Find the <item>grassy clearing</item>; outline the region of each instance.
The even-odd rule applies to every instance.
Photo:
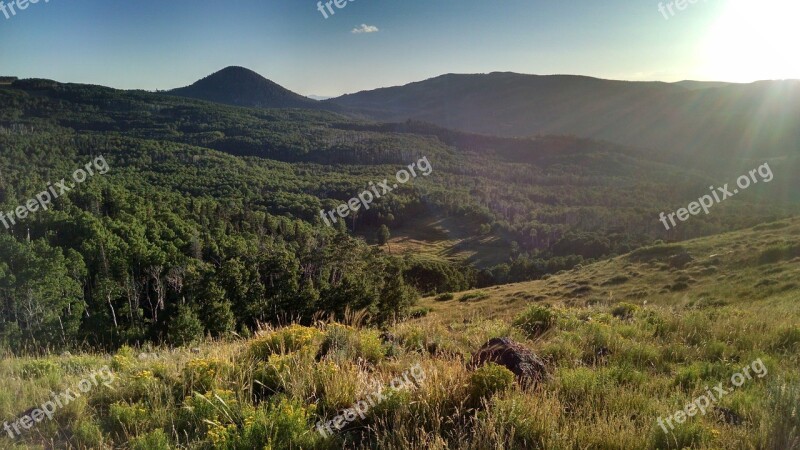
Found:
[[[542,280],[422,300],[420,317],[382,331],[329,323],[310,328],[295,326],[266,331],[252,340],[203,344],[197,353],[184,349],[124,349],[115,355],[80,355],[4,359],[0,364],[4,388],[0,393],[0,414],[7,420],[77,382],[86,373],[108,363],[118,376],[111,389],[101,386],[57,413],[54,422],[44,421],[22,439],[0,438],[0,448],[42,448],[219,449],[284,448],[486,449],[491,448],[592,449],[786,449],[800,448],[800,311],[798,304],[800,260],[792,253],[800,241],[800,219],[680,244],[680,248],[654,248],[558,274]],[[502,368],[491,366],[472,373],[466,363],[473,352],[492,337],[510,337],[525,344],[545,360],[553,377],[526,391],[516,386]],[[750,380],[720,400],[708,414],[695,416],[665,435],[656,419],[674,414],[711,386],[724,381],[758,358],[768,369],[767,376]],[[425,371],[425,382],[414,390],[392,392],[383,401],[327,439],[314,430],[316,421],[330,419],[417,363]]]

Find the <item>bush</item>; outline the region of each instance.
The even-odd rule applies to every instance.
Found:
[[[556,321],[556,315],[552,309],[537,305],[533,305],[520,315],[514,322],[514,326],[524,331],[529,338],[533,339],[540,336],[552,328]]]
[[[254,390],[258,390],[259,386],[266,389],[270,394],[282,391],[285,380],[289,377],[295,358],[295,354],[284,355],[274,354],[269,356],[266,362],[259,363],[253,375],[255,383]]]
[[[312,345],[322,334],[318,329],[294,324],[290,326],[269,332],[251,342],[249,348],[249,354],[256,359],[264,361],[271,355],[276,353],[283,354],[291,353]]]
[[[758,263],[762,265],[774,263],[784,260],[791,259],[800,256],[800,244],[782,244],[784,245],[772,246],[761,252],[759,256]]]
[[[450,293],[444,293],[437,295],[435,298],[436,301],[448,301],[453,299],[454,298],[454,294]]]
[[[237,423],[242,421],[242,416],[246,414],[232,391],[224,390],[214,390],[201,394],[196,392],[184,400],[184,407],[180,410],[177,420],[180,431],[191,436],[201,436],[206,437],[216,444],[215,435],[221,432],[220,428],[225,428],[231,426],[235,428]]]
[[[24,362],[21,368],[21,377],[24,379],[29,379],[40,378],[52,374],[56,374],[60,372],[60,366],[49,360],[45,359],[37,359]]]
[[[617,275],[613,277],[602,283],[603,286],[610,286],[623,284],[629,281],[630,280],[628,276],[622,275]]]
[[[188,392],[196,391],[205,392],[210,390],[216,387],[218,381],[224,379],[226,374],[233,368],[230,364],[216,359],[201,359],[190,360],[183,369],[183,377],[185,389]]]
[[[118,372],[125,372],[131,369],[135,363],[134,354],[133,349],[127,346],[122,346],[112,358],[111,365],[111,369]]]
[[[266,449],[314,448],[316,443],[320,439],[318,432],[310,431],[309,424],[315,410],[314,406],[306,406],[298,400],[290,400],[282,396],[278,396],[271,399],[265,408],[260,409],[251,417],[246,420],[243,429],[234,437],[235,445],[221,446],[216,448],[247,449],[268,448]]]
[[[119,438],[123,438],[129,435],[133,435],[145,432],[151,428],[150,423],[150,412],[146,404],[136,403],[129,404],[124,402],[118,402],[110,405],[108,416],[110,427],[116,433]]]
[[[459,299],[460,302],[475,301],[481,300],[489,298],[489,294],[483,291],[474,291],[476,292],[469,293],[462,295]]]
[[[470,387],[471,393],[474,399],[478,399],[490,397],[496,393],[508,389],[513,385],[515,378],[513,372],[504,367],[494,363],[489,363],[478,368],[472,373],[470,381]]]
[[[620,319],[625,320],[632,318],[635,312],[639,310],[639,306],[632,304],[623,302],[617,304],[611,311],[612,316],[616,317]]]
[[[320,354],[339,361],[350,360],[354,361],[359,357],[374,364],[383,359],[385,355],[385,350],[381,341],[379,332],[375,330],[357,330],[351,327],[335,323],[327,325],[325,332],[325,336],[320,349]]]
[[[408,318],[414,319],[424,317],[428,315],[432,310],[432,308],[428,307],[419,307],[412,309],[409,313]]]
[[[130,447],[131,450],[170,450],[170,443],[168,437],[164,431],[160,429],[157,429],[147,434],[135,438],[131,440]]]
[[[81,419],[72,427],[73,433],[72,442],[79,448],[104,448],[104,440],[102,431],[98,424],[90,420]]]

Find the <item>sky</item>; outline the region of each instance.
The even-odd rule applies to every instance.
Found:
[[[318,9],[317,0],[134,0],[40,0],[35,4],[20,0],[26,9],[11,14],[7,0],[3,0],[9,19],[0,11],[0,75],[104,85],[124,89],[164,90],[184,86],[229,65],[244,66],[302,95],[331,96],[422,80],[446,73],[483,73],[506,71],[534,74],[579,74],[611,79],[677,81],[686,79],[743,82],[765,79],[800,78],[800,59],[795,48],[800,39],[800,2],[793,0],[675,0],[353,0],[340,9],[332,3],[333,15],[322,5],[327,18]]]

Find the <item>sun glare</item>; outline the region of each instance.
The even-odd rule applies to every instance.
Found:
[[[701,71],[708,79],[720,79],[744,82],[767,79],[800,78],[800,60],[797,56],[797,45],[800,40],[800,27],[797,22],[800,15],[800,3],[796,0],[730,0],[722,13],[712,25],[702,48],[702,57],[705,62]]]

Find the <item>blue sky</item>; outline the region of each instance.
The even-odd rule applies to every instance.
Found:
[[[677,81],[683,79],[742,81],[771,78],[800,78],[795,46],[799,39],[794,22],[800,11],[795,0],[700,0],[666,20],[655,0],[354,0],[325,20],[314,0],[170,0],[166,1],[74,0],[41,0],[7,20],[0,12],[0,74],[153,90],[181,87],[228,65],[245,66],[300,94],[334,95],[421,80],[445,73],[482,73],[501,71],[541,74],[569,73],[617,79]],[[379,29],[375,33],[352,33],[363,24]]]

